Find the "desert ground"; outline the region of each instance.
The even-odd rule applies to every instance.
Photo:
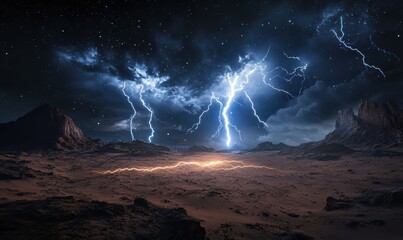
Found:
[[[274,151],[239,153],[179,153],[173,152],[150,157],[119,153],[99,153],[98,152],[81,152],[5,153],[0,155],[1,161],[11,162],[31,172],[31,176],[0,180],[0,204],[21,200],[40,200],[49,197],[72,196],[77,199],[103,201],[110,203],[131,204],[136,197],[142,197],[154,204],[166,208],[183,207],[190,216],[201,221],[201,225],[206,229],[206,239],[216,240],[223,239],[403,239],[403,209],[402,205],[403,169],[402,156],[377,156],[359,153],[348,154],[332,160],[318,160],[299,157]],[[176,168],[156,169],[150,168],[173,166],[179,162],[215,163],[210,165],[180,164]],[[115,172],[104,172],[121,168],[137,168]]]

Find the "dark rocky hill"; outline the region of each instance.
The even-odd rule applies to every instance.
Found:
[[[188,152],[215,152],[215,149],[214,148],[210,148],[205,146],[198,145],[194,145],[188,148]]]
[[[259,144],[258,143],[257,147],[252,150],[253,151],[279,151],[286,150],[292,147],[283,143],[273,144],[275,143],[269,142],[264,142]]]
[[[336,143],[344,145],[354,149],[364,150],[393,148],[399,148],[403,147],[403,110],[396,104],[392,102],[377,103],[367,100],[365,100],[360,103],[357,116],[355,115],[352,109],[345,111],[339,111],[336,121],[335,130],[327,135],[323,142],[326,143]]]
[[[12,122],[0,124],[0,149],[11,150],[24,150],[47,149],[56,149],[60,150],[69,149],[74,149],[93,146],[97,144],[97,142],[89,139],[83,133],[74,123],[72,119],[66,115],[57,108],[48,104],[44,104],[36,108],[22,117]]]

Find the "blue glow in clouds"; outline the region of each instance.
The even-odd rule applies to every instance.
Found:
[[[305,74],[308,64],[304,62],[298,57],[289,56],[284,53],[288,60],[289,59],[296,60],[303,63],[302,65],[298,66],[291,71],[289,71],[283,67],[279,66],[274,68],[267,73],[264,62],[268,55],[270,48],[261,60],[255,63],[244,63],[243,67],[238,71],[233,71],[231,70],[224,75],[223,79],[225,82],[225,89],[223,95],[224,101],[221,101],[214,92],[210,98],[210,101],[207,107],[198,117],[198,122],[192,125],[192,127],[187,130],[187,134],[196,131],[202,122],[202,117],[211,110],[211,106],[213,105],[213,101],[217,102],[220,106],[218,117],[219,126],[211,138],[218,137],[223,127],[225,131],[225,143],[227,147],[231,146],[233,142],[231,132],[235,131],[242,142],[242,137],[240,129],[232,122],[231,113],[231,109],[234,103],[240,104],[236,100],[239,97],[245,97],[250,102],[250,106],[253,112],[254,116],[265,128],[267,131],[268,125],[257,113],[254,102],[245,89],[251,81],[251,75],[260,76],[261,81],[272,89],[279,92],[284,93],[290,97],[295,97],[292,93],[284,89],[275,86],[274,80],[279,79],[287,82],[291,82],[296,78],[302,79],[301,86],[299,93],[302,93],[303,83],[306,78]],[[245,59],[249,60],[248,54],[245,58],[239,57],[239,62],[242,63]],[[267,78],[267,74],[273,74],[277,73],[269,78]]]

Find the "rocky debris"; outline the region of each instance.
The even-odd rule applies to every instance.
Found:
[[[333,197],[329,196],[326,200],[326,203],[325,210],[330,211],[338,210],[347,209],[352,207],[352,201],[349,200],[337,199]]]
[[[0,148],[7,150],[25,150],[48,149],[54,149],[61,150],[83,148],[97,145],[99,142],[91,140],[85,136],[81,130],[74,124],[73,120],[62,112],[57,108],[48,104],[44,104],[36,108],[22,117],[12,122],[0,124]]]
[[[292,147],[283,143],[273,144],[275,143],[269,142],[264,142],[259,144],[258,145],[255,149],[251,150],[254,151],[280,151],[285,150],[290,148]]]
[[[368,190],[364,191],[362,195],[358,198],[359,202],[365,204],[375,206],[397,207],[403,207],[403,188],[387,188],[389,189],[372,190]]]
[[[106,144],[93,150],[93,153],[117,153],[126,154],[132,156],[154,156],[166,154],[170,152],[169,148],[163,146],[145,142],[140,140],[136,140],[131,142],[122,142],[112,143]]]
[[[285,240],[312,240],[315,238],[306,235],[302,233],[298,232],[285,232],[281,234],[282,239]]]
[[[294,218],[298,218],[300,215],[293,213],[287,213],[288,216]]]
[[[342,144],[353,149],[362,150],[371,150],[397,148],[398,149],[403,147],[403,110],[396,104],[391,102],[381,103],[378,104],[368,100],[360,101],[360,104],[358,110],[358,115],[355,115],[352,109],[345,111],[339,111],[336,121],[335,130],[327,135],[323,142],[328,143],[337,143]]]
[[[207,194],[208,197],[213,197],[223,195],[219,192],[215,191],[209,191]]]
[[[270,215],[268,212],[264,211],[262,211],[261,214],[261,216],[265,217],[269,217]]]
[[[245,227],[252,230],[263,231],[264,229],[264,227],[259,223],[245,223]]]
[[[345,197],[341,199],[337,199],[330,196],[326,199],[326,203],[325,210],[330,211],[346,209],[351,208],[358,205],[363,205],[371,207],[403,207],[403,188],[386,188],[388,189],[370,190],[364,190],[361,195],[353,198]]]
[[[43,176],[44,175],[50,175],[53,173],[44,173],[40,171],[34,170],[24,165],[24,163],[20,161],[19,162],[12,160],[0,160],[0,180],[8,180],[19,179],[34,178],[39,175]]]
[[[135,204],[131,205],[110,204],[105,202],[76,200],[72,197],[55,197],[42,200],[28,201],[19,201],[4,203],[0,204],[0,230],[2,238],[7,239],[92,239],[96,238],[121,239],[152,239],[169,240],[173,239],[178,240],[201,240],[205,239],[205,229],[200,226],[200,222],[188,216],[183,209],[168,209],[160,208],[147,202],[148,209]]]
[[[188,152],[215,152],[215,149],[214,148],[210,148],[205,146],[194,145],[188,148]]]
[[[136,206],[145,208],[149,208],[148,201],[143,198],[135,198],[133,202],[133,205]]]

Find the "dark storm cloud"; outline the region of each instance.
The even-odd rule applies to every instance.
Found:
[[[335,119],[338,110],[346,110],[350,108],[356,109],[359,102],[363,99],[370,99],[376,101],[394,101],[402,106],[403,101],[398,89],[403,89],[403,81],[400,77],[398,80],[385,80],[368,71],[364,72],[348,83],[341,83],[334,86],[330,86],[321,81],[316,82],[316,84],[304,92],[304,94],[289,102],[289,106],[279,110],[273,115],[268,118],[267,122],[269,125],[269,133],[265,136],[259,139],[263,140],[277,142],[284,142],[288,144],[295,145],[304,142],[317,141],[323,139],[328,133],[334,129]]]
[[[272,83],[277,87],[282,87],[297,97],[293,99],[266,86],[256,85],[251,88],[258,114],[272,126],[268,135],[262,139],[295,143],[318,139],[331,129],[333,118],[338,109],[356,105],[359,98],[382,96],[375,90],[390,91],[391,98],[398,99],[398,81],[390,82],[391,71],[402,67],[394,57],[376,49],[386,48],[400,56],[402,51],[398,36],[401,31],[400,1],[378,2],[354,1],[323,1],[309,4],[304,1],[183,1],[175,3],[168,1],[137,1],[122,3],[113,2],[73,1],[69,3],[49,4],[42,3],[34,4],[11,1],[0,10],[1,20],[0,24],[4,39],[0,43],[0,62],[4,75],[1,81],[0,97],[15,106],[33,107],[39,102],[50,102],[59,106],[74,118],[87,134],[109,140],[116,139],[129,140],[129,133],[124,131],[131,109],[121,91],[123,81],[131,82],[131,89],[134,98],[138,98],[139,83],[148,86],[145,97],[156,112],[158,119],[156,140],[160,143],[189,141],[193,143],[208,144],[217,124],[217,119],[213,112],[206,120],[205,129],[192,135],[185,135],[185,131],[197,120],[197,114],[208,105],[208,98],[212,91],[223,94],[225,88],[222,76],[230,70],[237,73],[246,63],[259,61],[270,46],[270,52],[265,62],[268,71],[280,65],[290,71],[304,62],[308,64],[300,97],[301,78],[291,83],[277,79]],[[360,89],[359,79],[376,73],[371,71],[361,74],[365,69],[357,55],[341,47],[330,29],[339,30],[339,16],[344,16],[347,40],[366,53],[368,62],[375,64],[388,73],[386,79],[370,80]],[[248,102],[243,102],[244,108],[234,107],[233,112],[234,120],[244,127],[245,145],[252,145],[256,143],[258,136],[267,134],[256,123],[248,108]],[[145,129],[147,116],[136,100],[135,105],[140,109],[138,129]],[[0,113],[4,119],[18,114],[9,114],[2,108]],[[301,61],[286,58],[283,53],[300,57]],[[377,47],[370,42],[370,34]],[[383,89],[383,82],[391,87]],[[141,139],[148,134],[140,132]],[[239,62],[240,57],[248,61]],[[140,75],[147,75],[148,81]],[[348,91],[352,88],[360,92]]]

